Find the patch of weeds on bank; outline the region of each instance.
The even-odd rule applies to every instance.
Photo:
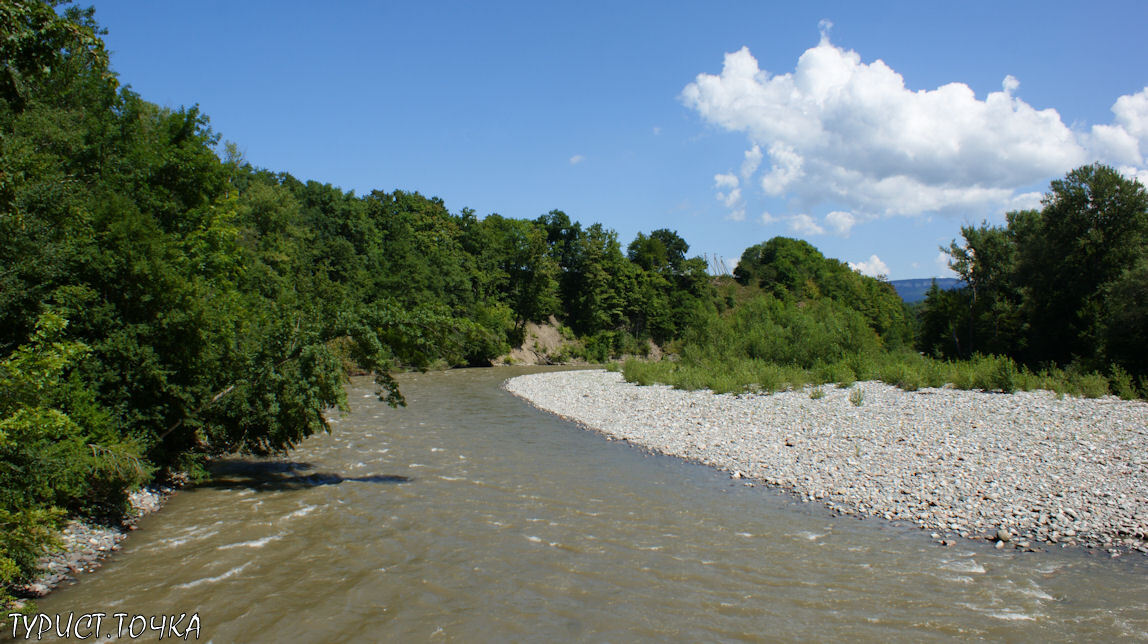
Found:
[[[772,362],[756,358],[715,357],[687,348],[678,360],[655,362],[628,360],[620,366],[625,380],[642,385],[660,383],[684,390],[708,389],[717,394],[754,392],[768,394],[790,390],[797,391],[808,385],[815,385],[809,396],[816,400],[825,394],[824,386],[835,383],[838,388],[846,389],[863,380],[877,380],[910,392],[925,388],[940,388],[948,385],[960,390],[1008,393],[1037,390],[1052,391],[1060,399],[1067,395],[1094,399],[1113,394],[1127,400],[1148,398],[1148,380],[1137,383],[1119,366],[1113,364],[1107,375],[1099,372],[1084,372],[1073,366],[1064,369],[1049,367],[1034,371],[1006,356],[974,356],[968,360],[954,361],[934,359],[911,351],[891,352],[879,355],[861,354],[846,357],[833,362],[818,361],[808,367]]]

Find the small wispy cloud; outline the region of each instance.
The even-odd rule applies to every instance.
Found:
[[[718,174],[714,176],[715,187],[718,191],[716,195],[717,199],[731,211],[726,218],[734,221],[743,221],[745,217],[745,205],[741,193],[740,182],[737,176],[732,174]]]
[[[938,274],[943,277],[955,277],[958,275],[949,267],[949,262],[951,258],[948,254],[940,250],[934,259],[934,265],[939,272]]]
[[[580,154],[574,154],[569,160],[570,165],[576,165],[585,161],[585,156]]]

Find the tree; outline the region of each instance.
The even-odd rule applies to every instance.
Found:
[[[571,264],[564,275],[566,290],[563,294],[568,318],[576,331],[585,334],[592,334],[598,331],[613,330],[624,328],[627,297],[633,292],[625,288],[630,273],[637,268],[623,256],[615,232],[594,223],[578,236],[571,254]]]
[[[1137,263],[1103,288],[1104,315],[1101,321],[1103,348],[1102,354],[1106,362],[1118,365],[1132,373],[1144,376],[1148,375],[1148,250]],[[1148,395],[1148,387],[1144,393]]]
[[[872,329],[878,333],[887,346],[898,346],[909,341],[912,332],[904,305],[889,282],[862,275],[838,260],[825,258],[815,247],[805,241],[782,237],[777,237],[745,250],[734,272],[734,278],[741,284],[754,286],[780,299],[788,298],[798,301],[814,301],[825,298],[841,303],[863,314]]]
[[[924,342],[923,351],[953,357],[971,357],[974,353],[1007,354],[1020,357],[1025,355],[1027,346],[1027,329],[1021,308],[1021,294],[1016,281],[1017,243],[1012,230],[988,225],[985,221],[980,227],[962,226],[963,244],[951,243],[949,249],[942,248],[950,257],[950,266],[960,277],[965,287],[946,293],[931,289],[926,298],[931,302],[924,307],[924,323],[929,339]],[[949,329],[946,334],[938,335],[934,332],[941,327]],[[1012,213],[1013,218],[1028,216],[1018,213]]]
[[[59,0],[47,2],[39,0],[10,0],[0,5],[0,100],[16,112],[21,112],[43,83],[53,78],[68,82],[83,69],[95,71],[100,80],[114,87],[116,83],[115,77],[108,68],[108,56],[93,18],[94,10],[68,7],[62,16],[54,10]]]
[[[1018,241],[1018,281],[1025,290],[1028,319],[1031,326],[1034,358],[1064,364],[1080,358],[1089,368],[1103,368],[1103,321],[1106,316],[1104,290],[1134,265],[1148,245],[1148,193],[1138,181],[1126,178],[1109,166],[1095,164],[1074,169],[1063,178],[1052,182],[1050,192],[1045,195],[1040,216],[1027,215],[1009,220]]]
[[[659,271],[668,265],[668,257],[667,250],[663,242],[655,237],[646,235],[642,233],[638,233],[637,237],[631,242],[627,249],[627,258],[638,266],[644,271]]]
[[[516,330],[521,331],[526,322],[542,320],[558,310],[557,280],[558,266],[550,252],[545,229],[537,222],[504,218],[492,213],[481,221],[468,221],[464,235],[464,248],[474,255],[476,264],[481,267],[474,279],[489,284],[490,293],[509,306],[514,315]]]
[[[1078,168],[1052,183],[1040,209],[1007,213],[1007,227],[962,227],[963,244],[954,241],[948,249],[952,267],[967,285],[952,293],[931,292],[926,302],[920,347],[929,353],[967,356],[976,352],[1005,354],[1034,366],[1049,363],[1104,371],[1113,363],[1140,375],[1148,367],[1139,338],[1146,318],[1145,294],[1141,286],[1148,239],[1148,193],[1138,181],[1127,178],[1111,167],[1095,164]]]

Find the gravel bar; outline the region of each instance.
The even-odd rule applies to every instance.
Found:
[[[1148,403],[1107,397],[1101,399],[1061,398],[1048,391],[1002,394],[931,388],[909,392],[878,382],[857,382],[852,388],[822,387],[823,397],[813,398],[810,388],[771,394],[716,395],[708,391],[679,391],[663,385],[639,386],[625,382],[620,373],[593,370],[535,374],[509,379],[503,387],[535,406],[616,439],[728,471],[732,478],[778,486],[844,514],[875,517],[916,524],[946,545],[953,536],[997,541],[997,547],[1035,548],[1036,543],[1104,548],[1114,556],[1129,551],[1148,552]]]
[[[69,520],[59,535],[61,549],[43,557],[38,561],[41,574],[33,581],[14,589],[16,594],[25,598],[41,598],[66,582],[75,582],[77,574],[94,571],[102,566],[101,560],[120,550],[120,543],[128,533],[137,529],[136,524],[144,516],[158,511],[177,489],[170,486],[160,486],[133,491],[129,495],[131,510],[119,524],[102,524],[89,521]],[[178,477],[173,485],[180,486],[186,483],[186,478]],[[13,609],[20,610],[25,603],[19,599]]]

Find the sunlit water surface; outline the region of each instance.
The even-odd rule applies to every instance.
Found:
[[[227,462],[212,484],[180,492],[160,514],[149,516],[103,569],[39,602],[42,613],[198,614],[202,642],[255,642],[595,640],[802,640],[911,641],[979,638],[1020,641],[1098,641],[1147,637],[1148,626],[1148,568],[1142,560],[1060,552],[1026,553],[996,551],[984,543],[939,546],[917,529],[836,516],[773,490],[746,487],[713,470],[612,442],[529,406],[498,387],[508,377],[539,369],[506,368],[430,373],[399,378],[410,406],[394,411],[376,400],[370,379],[357,379],[348,387],[353,413],[334,422],[334,433],[312,438],[286,460]]]

